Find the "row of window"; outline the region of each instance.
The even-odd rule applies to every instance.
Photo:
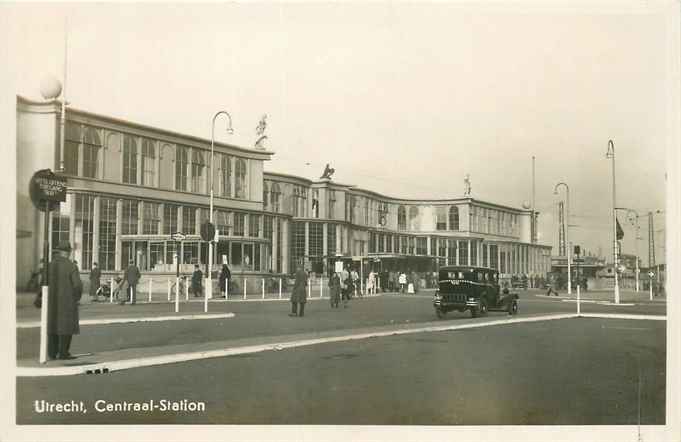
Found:
[[[109,131],[83,124],[67,122],[65,134],[64,159],[64,167],[67,174],[91,178],[119,180],[123,183],[153,187],[167,187],[179,191],[208,194],[212,183],[209,178],[210,168],[210,154],[204,150],[181,145],[173,145],[143,137]],[[246,159],[235,157],[221,153],[215,153],[214,163],[216,168],[217,188],[216,195],[231,198],[244,199],[248,198],[248,164]],[[120,164],[115,159],[116,154],[121,156],[121,164],[120,171],[102,170],[102,166],[110,168]],[[170,161],[161,161],[161,148],[174,161],[174,167]],[[107,147],[108,154],[106,166],[104,165],[103,147]],[[119,150],[120,136],[123,140]],[[106,135],[106,144],[101,140]]]

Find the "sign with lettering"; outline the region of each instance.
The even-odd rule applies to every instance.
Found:
[[[29,184],[29,194],[34,205],[38,210],[45,211],[47,202],[49,205],[49,210],[55,210],[60,202],[66,201],[67,182],[65,177],[59,176],[55,174],[49,169],[43,169],[36,172],[32,177]]]

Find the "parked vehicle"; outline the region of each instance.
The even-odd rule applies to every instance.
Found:
[[[459,312],[470,311],[472,317],[484,316],[490,311],[506,311],[510,316],[518,313],[518,302],[519,296],[515,293],[510,293],[508,289],[500,290],[498,270],[493,269],[468,266],[447,266],[441,268],[439,272],[438,288],[434,297],[433,304],[438,318],[442,318],[449,312],[455,310]]]

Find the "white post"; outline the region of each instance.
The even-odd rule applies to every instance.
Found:
[[[283,279],[279,278],[279,299],[282,299],[282,280]]]
[[[320,277],[319,282],[320,282],[320,286],[319,293],[320,299],[323,298],[323,277]]]
[[[188,291],[189,285],[186,279],[185,280],[185,285],[184,283],[185,293],[185,300],[188,301],[189,299],[189,295]]]
[[[577,288],[577,315],[579,316],[581,312],[580,309],[580,300],[581,302],[580,294],[580,286],[578,283]]]
[[[167,281],[167,299],[169,303],[171,300],[171,281],[169,278]]]
[[[225,299],[228,300],[229,300],[229,279],[226,279],[225,282]]]
[[[649,280],[649,298],[651,302],[653,300],[652,285],[652,277],[650,277]]]
[[[111,278],[110,285],[110,303],[113,303],[114,285],[114,280],[115,279]]]
[[[207,313],[208,309],[208,291],[207,286],[204,290],[204,312]],[[212,280],[208,279],[206,279],[210,282]]]
[[[311,280],[312,279],[308,278],[308,298],[311,298]]]
[[[180,281],[179,277],[176,277],[175,290],[175,312],[178,313],[179,311],[179,281]]]
[[[265,299],[265,281],[263,277],[262,280],[262,299]]]
[[[152,279],[149,280],[148,298],[148,302],[151,303],[152,301]]]
[[[243,299],[246,300],[247,298],[247,293],[246,295],[247,287],[247,278],[244,278],[243,283]]]
[[[48,332],[47,328],[48,308],[48,295],[48,286],[42,286],[42,296],[41,317],[40,340],[40,345],[39,362],[42,364],[46,363],[47,359]]]

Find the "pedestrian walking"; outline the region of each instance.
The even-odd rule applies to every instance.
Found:
[[[331,276],[329,280],[330,298],[330,302],[331,308],[339,308],[340,299],[341,283],[339,274],[334,272]]]
[[[50,359],[57,359],[66,360],[75,358],[69,352],[73,334],[79,334],[79,324],[78,303],[82,295],[82,284],[78,270],[75,264],[68,259],[71,252],[71,247],[69,241],[61,241],[54,249],[56,253],[48,267],[49,274],[48,319],[47,327],[48,331],[48,355]]]
[[[368,276],[367,284],[366,291],[367,289],[367,294],[376,294],[376,275],[373,270],[371,270]]]
[[[350,273],[352,281],[353,291],[353,292],[356,297],[358,293],[358,288],[359,290],[359,295],[362,296],[361,289],[359,282],[360,277],[356,270],[353,268]]]
[[[299,266],[298,264],[295,276],[294,286],[292,291],[290,300],[292,305],[292,310],[289,316],[294,316],[303,317],[307,296],[307,275],[300,264]]]
[[[348,302],[351,296],[353,288],[352,279],[348,271],[345,267],[340,275],[341,285],[341,291],[344,308],[347,308]]]
[[[101,272],[96,262],[94,262],[92,269],[89,276],[90,286],[89,288],[91,300],[94,301],[98,301],[98,291],[100,287]]]
[[[203,291],[202,284],[203,278],[203,274],[198,264],[195,264],[194,272],[192,273],[191,282],[191,292],[193,293],[194,297],[198,297],[202,295]]]
[[[121,304],[124,304],[128,300],[132,306],[136,303],[136,286],[141,276],[140,272],[138,268],[135,264],[133,260],[131,260],[128,267],[125,272],[124,279],[127,284],[127,294],[126,301],[121,301]]]
[[[223,264],[219,277],[219,285],[222,296],[227,297],[227,290],[229,285],[229,281],[231,278],[231,273],[227,265],[228,264]]]
[[[403,293],[405,292],[407,281],[407,277],[405,273],[403,272],[402,272],[399,274],[398,281],[400,288],[400,292]]]

